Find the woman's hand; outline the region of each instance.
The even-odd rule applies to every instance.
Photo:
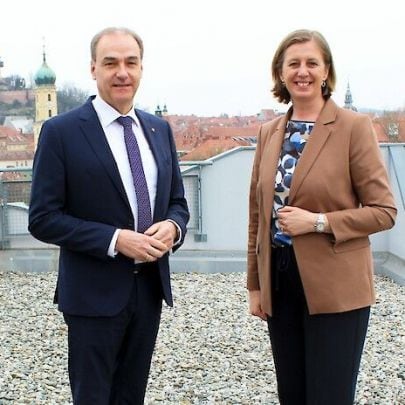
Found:
[[[296,207],[289,206],[285,206],[277,211],[278,220],[281,231],[286,234],[292,236],[302,235],[307,233],[314,232],[314,225],[318,217],[318,213],[313,213],[309,211]]]
[[[256,316],[262,319],[263,320],[267,320],[267,314],[263,311],[261,307],[260,290],[251,290],[253,291],[249,291],[249,310],[251,315]]]

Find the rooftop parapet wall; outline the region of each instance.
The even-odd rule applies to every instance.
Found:
[[[248,193],[255,146],[236,148],[204,161],[196,162],[183,162],[181,169],[192,217],[184,245],[171,259],[174,271],[195,271],[210,272],[245,271],[246,264]],[[56,269],[56,254],[56,248],[37,241],[28,234],[23,232],[28,223],[28,211],[20,202],[28,202],[31,173],[16,169],[0,171],[0,211],[0,265],[2,269],[20,270],[25,268],[46,269]],[[398,209],[397,221],[394,228],[371,236],[372,248],[377,271],[387,275],[398,274],[404,279],[405,273],[405,195],[405,144],[381,144],[380,147],[387,166]],[[48,264],[48,260],[55,261]]]

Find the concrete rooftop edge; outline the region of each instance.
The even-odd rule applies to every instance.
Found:
[[[226,250],[216,251],[192,250],[181,250],[171,256],[170,261],[172,272],[222,273],[235,272],[242,272],[246,271],[246,251],[230,251]],[[0,250],[0,271],[29,272],[48,272],[57,270],[59,252],[58,248],[52,248],[50,249],[16,249]],[[374,265],[376,274],[387,276],[400,285],[405,285],[405,260],[402,259],[388,252],[373,252]]]

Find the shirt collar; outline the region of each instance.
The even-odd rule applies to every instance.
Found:
[[[104,129],[111,124],[118,118],[123,115],[116,110],[106,102],[98,95],[92,100],[93,106],[95,109],[101,124]],[[139,118],[136,116],[134,108],[133,108],[124,116],[128,116],[132,118],[137,127],[140,127]]]

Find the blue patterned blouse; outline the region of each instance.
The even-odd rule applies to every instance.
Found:
[[[273,208],[273,216],[271,228],[272,242],[277,246],[287,246],[292,244],[291,238],[280,231],[276,213],[278,209],[288,205],[289,192],[293,174],[296,166],[315,123],[314,122],[289,120],[286,126],[286,130],[276,173],[275,184],[275,190]]]

